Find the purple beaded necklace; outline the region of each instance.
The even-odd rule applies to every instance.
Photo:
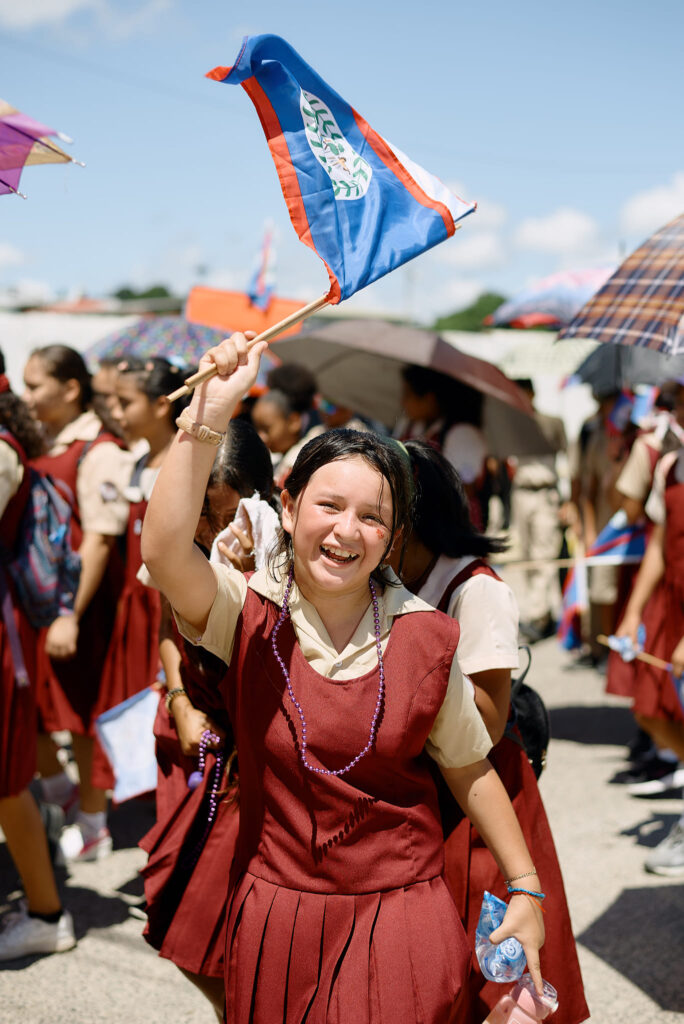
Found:
[[[271,644],[274,655],[280,666],[286,682],[289,696],[300,717],[302,735],[299,753],[301,761],[308,770],[315,773],[330,776],[340,776],[346,773],[360,761],[370,750],[375,740],[377,723],[384,695],[384,666],[380,636],[380,621],[377,596],[373,580],[369,578],[369,587],[373,606],[375,639],[378,657],[379,683],[376,703],[367,744],[343,769],[333,770],[311,765],[307,759],[307,726],[303,708],[296,698],[291,683],[289,672],[278,650],[277,643],[278,631],[289,614],[289,600],[294,578],[294,570],[291,566],[289,573],[279,617],[271,633]]]
[[[215,754],[216,759],[212,783],[208,796],[208,804],[207,819],[204,831],[200,839],[190,852],[186,862],[186,867],[192,867],[198,860],[212,826],[217,811],[219,800],[218,793],[223,773],[224,753],[220,748]],[[190,774],[187,784],[189,789],[193,790],[197,788],[203,780],[205,768],[206,754],[209,743],[221,743],[220,737],[207,728],[202,734],[199,745],[198,770]]]

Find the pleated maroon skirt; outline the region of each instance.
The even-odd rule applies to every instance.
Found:
[[[36,771],[37,719],[35,673],[36,633],[24,615],[15,609],[14,614],[30,684],[19,688],[16,684],[11,650],[4,623],[0,616],[0,664],[2,672],[0,683],[0,798],[19,795],[28,785]]]
[[[450,1024],[469,954],[456,909],[442,876],[388,891],[358,894],[323,894],[285,888],[247,872],[241,877],[232,900],[227,928],[230,959],[226,975],[226,1020],[254,1024],[299,1024],[306,1019],[307,1024]]]
[[[510,797],[547,897],[544,902],[546,939],[540,954],[542,974],[559,992],[559,1008],[553,1018],[554,1024],[579,1024],[589,1017],[561,872],[550,828],[534,774],[524,751],[517,742],[505,737],[490,752],[489,758],[500,776]],[[507,896],[506,886],[493,857],[468,819],[463,817],[445,843],[446,878],[467,932],[470,948],[474,951],[475,933],[485,889],[504,900]],[[457,1024],[480,1024],[505,990],[504,986],[485,980],[473,952],[470,972],[456,1018]]]
[[[644,610],[643,621],[646,631],[645,651],[669,663],[675,647],[684,634],[684,613],[680,588],[665,581],[657,589]],[[684,722],[684,713],[679,702],[673,682],[668,672],[645,663],[634,661],[636,684],[633,707],[634,712],[649,717]]]
[[[191,792],[185,783],[183,796],[139,843],[149,854],[148,864],[142,869],[148,917],[143,936],[161,955],[187,971],[220,979],[224,974],[226,923],[230,873],[239,825],[238,803],[228,796],[221,800],[209,834],[203,842],[208,810],[207,792],[211,785],[215,762],[214,756],[209,753],[203,784]]]

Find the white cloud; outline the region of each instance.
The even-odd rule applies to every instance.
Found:
[[[465,308],[472,304],[482,293],[488,290],[486,283],[477,280],[454,278],[444,285],[438,292],[431,296],[429,305],[435,316],[442,314],[448,314]]]
[[[97,18],[99,30],[107,32],[113,37],[122,38],[131,36],[143,30],[168,9],[173,0],[147,0],[128,12],[123,10],[120,0],[0,0],[0,25],[10,29],[30,30],[44,26],[53,26],[65,23],[76,14],[91,13]]]
[[[24,254],[17,248],[10,243],[6,243],[0,242],[0,268],[20,265],[25,262]]]
[[[441,263],[453,268],[466,269],[488,269],[501,266],[506,260],[505,248],[499,235],[492,231],[482,232],[470,232],[470,225],[466,222],[462,231],[457,232],[455,238],[440,247],[438,251]]]
[[[684,172],[677,172],[669,183],[657,186],[636,194],[623,205],[620,214],[620,229],[627,234],[635,234],[648,236],[684,211]]]
[[[515,234],[515,243],[520,249],[536,251],[566,256],[584,256],[596,250],[599,244],[599,235],[597,223],[584,212],[567,207],[562,207],[545,217],[537,218],[529,218],[521,222]]]
[[[94,10],[101,7],[101,0],[0,0],[0,23],[9,28],[22,29],[32,29],[39,26],[58,23],[67,19],[74,14],[86,10]]]

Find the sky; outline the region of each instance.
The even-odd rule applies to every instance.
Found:
[[[485,289],[512,295],[535,280],[559,270],[614,266],[652,232],[684,210],[684,133],[682,127],[684,4],[679,0],[654,0],[646,6],[627,0],[576,0],[572,5],[504,0],[465,4],[459,0],[310,2],[261,0],[0,0],[0,98],[74,139],[68,151],[85,163],[26,168],[19,187],[29,198],[0,197],[0,297],[42,299],[77,295],[106,296],[125,285],[142,289],[161,282],[182,295],[196,284],[243,290],[248,285],[267,222],[275,225],[276,293],[306,302],[328,291],[324,264],[295,237],[256,112],[245,92],[204,78],[212,66],[233,64],[244,35],[280,34],[381,134],[479,208],[453,238],[353,296],[345,305],[361,314],[391,312],[425,323],[467,305]]]

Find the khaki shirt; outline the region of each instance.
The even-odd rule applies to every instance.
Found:
[[[126,532],[129,512],[128,502],[122,496],[131,476],[133,461],[131,453],[121,449],[113,442],[104,441],[87,451],[78,468],[77,481],[77,499],[83,531],[115,537]],[[55,438],[49,455],[62,455],[74,441],[94,441],[102,428],[102,423],[93,411],[88,410],[66,425]]]
[[[291,619],[299,645],[306,660],[315,671],[331,679],[354,678],[372,670],[377,663],[373,610],[370,603],[346,648],[341,653],[335,649],[315,608],[293,584],[289,603]],[[475,705],[472,685],[464,678],[456,656],[452,664],[446,696],[426,744],[427,751],[442,768],[460,767],[481,760],[491,748],[490,738]],[[212,565],[218,586],[205,631],[201,634],[176,614],[176,619],[181,632],[191,643],[202,646],[229,664],[237,625],[249,588],[282,607],[284,580],[275,581],[266,568],[256,571],[248,582],[242,573],[223,565]],[[383,594],[378,596],[381,630],[381,649],[385,650],[394,616],[411,611],[435,611],[430,606],[401,586],[387,586]]]
[[[628,457],[615,485],[617,490],[626,497],[642,503],[646,501],[653,482],[652,462],[648,449],[652,449],[658,452],[662,450],[662,441],[654,432],[635,439]]]

